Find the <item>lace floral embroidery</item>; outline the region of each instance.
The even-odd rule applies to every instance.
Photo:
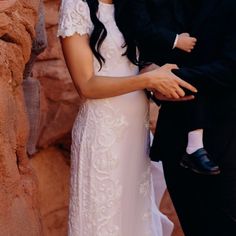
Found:
[[[76,1],[72,0],[63,0],[61,6],[59,16],[58,34],[56,35],[60,36],[65,37],[71,36],[76,33],[80,34],[81,35],[88,34],[92,34],[91,33],[93,29],[93,25],[90,18],[89,9],[87,3],[81,0]]]
[[[73,140],[72,149],[72,173],[74,173],[73,169],[78,165],[76,159],[78,155],[77,151],[80,150],[81,155],[85,154],[87,158],[81,159],[79,163],[79,171],[78,175],[72,175],[71,186],[71,193],[72,197],[70,205],[70,221],[71,229],[78,230],[76,228],[79,212],[81,216],[79,225],[81,226],[78,232],[82,232],[82,235],[93,235],[96,231],[98,236],[118,236],[120,228],[116,223],[112,221],[113,217],[120,214],[120,199],[122,192],[122,186],[118,178],[114,178],[114,173],[119,165],[119,161],[116,155],[112,150],[114,144],[118,143],[124,133],[127,125],[125,118],[120,113],[118,109],[112,107],[109,100],[90,100],[85,102],[79,114],[74,127],[72,136]],[[87,132],[85,127],[89,127],[94,132]],[[80,198],[78,195],[80,192]]]
[[[151,164],[149,163],[147,168],[145,172],[143,174],[141,179],[140,188],[140,193],[144,198],[149,199],[146,211],[143,215],[142,221],[146,222],[147,226],[149,225],[150,227],[146,227],[146,229],[144,233],[145,236],[152,236],[152,228],[151,230],[152,220],[152,213],[151,194],[152,186],[151,171]]]
[[[151,194],[151,166],[149,165],[146,171],[146,173],[145,171],[141,177],[140,192],[140,194],[144,196],[144,197],[152,195]]]

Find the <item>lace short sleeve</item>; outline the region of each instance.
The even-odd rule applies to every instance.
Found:
[[[62,0],[61,7],[60,6],[59,20],[58,31],[57,35],[63,37],[68,37],[73,35],[77,33],[81,35],[88,34],[90,35],[93,29],[93,25],[91,21],[90,16],[89,8],[86,2],[82,0]]]

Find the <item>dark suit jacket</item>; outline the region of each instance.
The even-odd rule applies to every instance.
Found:
[[[129,1],[123,9],[123,14],[129,13],[129,18],[127,25],[137,41],[139,45],[139,49],[143,60],[156,63],[160,65],[167,63],[176,63],[181,69],[173,71],[176,75],[196,86],[201,93],[206,95],[213,120],[211,122],[231,121],[236,122],[236,31],[235,27],[236,17],[236,0],[210,0],[204,1],[204,7],[201,8],[198,15],[192,24],[192,27],[188,28],[181,2],[181,0],[127,0]],[[152,150],[152,157],[154,160],[161,159],[165,156],[171,156],[173,152],[181,154],[184,150],[186,145],[186,135],[184,130],[191,102],[183,103],[164,103],[162,106],[158,129]],[[187,32],[198,39],[197,45],[191,54],[189,54],[177,49],[172,49],[176,33],[182,33]],[[182,146],[178,144],[175,138],[170,135],[174,132],[180,132],[178,138],[181,142]],[[170,149],[169,145],[180,146]],[[172,144],[169,143],[171,138]]]

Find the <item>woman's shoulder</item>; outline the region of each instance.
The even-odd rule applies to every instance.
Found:
[[[90,16],[90,11],[87,2],[83,0],[62,0],[60,8],[59,17],[58,32],[58,36],[64,37],[68,37],[73,35],[77,33],[81,35],[88,34],[90,35],[93,29],[93,25]]]

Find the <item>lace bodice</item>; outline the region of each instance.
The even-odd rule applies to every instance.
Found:
[[[116,24],[114,14],[114,5],[105,3],[99,2],[99,7],[97,15],[99,20],[103,23],[107,30],[107,36],[103,43],[101,47],[101,53],[106,61],[101,70],[99,72],[100,66],[98,62],[94,57],[94,65],[95,73],[99,75],[104,75],[108,76],[114,74],[118,76],[126,76],[135,74],[138,72],[138,68],[131,63],[126,56],[122,56],[126,49],[122,47],[125,42],[123,36],[119,30]],[[90,17],[90,11],[88,5],[85,1],[79,0],[62,0],[60,12],[60,18],[58,32],[58,36],[64,37],[68,37],[73,35],[77,33],[78,34],[82,35],[86,34],[91,35],[94,27]]]

